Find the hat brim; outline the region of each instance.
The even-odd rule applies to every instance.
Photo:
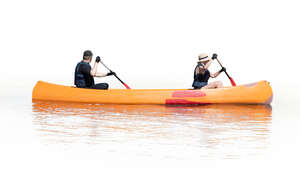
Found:
[[[208,57],[207,58],[201,59],[200,58],[198,62],[205,62],[210,60],[212,58]]]

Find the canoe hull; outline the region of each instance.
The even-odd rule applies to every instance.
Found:
[[[108,104],[216,104],[220,103],[241,104],[270,104],[272,101],[273,93],[271,87],[267,81],[262,81],[255,83],[233,87],[229,87],[217,89],[194,90],[182,89],[118,89],[100,90],[79,88],[68,86],[58,85],[41,81],[38,81],[35,86],[32,93],[32,99],[37,100],[61,101],[91,103]]]

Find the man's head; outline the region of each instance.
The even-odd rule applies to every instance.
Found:
[[[87,61],[91,62],[93,54],[90,50],[86,50],[85,52],[84,50],[83,56],[83,60],[87,60]]]

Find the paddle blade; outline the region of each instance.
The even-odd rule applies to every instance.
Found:
[[[236,86],[236,84],[232,78],[231,77],[229,78],[232,85],[232,86]]]
[[[125,89],[132,89],[125,83],[122,84],[127,88]]]

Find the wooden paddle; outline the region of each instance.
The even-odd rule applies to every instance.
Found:
[[[233,77],[230,77],[226,70],[224,71],[227,76],[229,79],[232,85],[232,86],[236,86],[236,84],[232,78]],[[220,61],[218,60],[217,55],[218,54],[213,54],[213,58],[214,56],[215,58],[218,62],[222,68],[223,68],[223,67]]]
[[[125,89],[131,89],[128,85],[121,80],[116,74],[112,74],[127,88]],[[110,72],[114,72],[112,71],[100,60],[101,64],[105,67],[106,67],[106,70],[107,68]]]

